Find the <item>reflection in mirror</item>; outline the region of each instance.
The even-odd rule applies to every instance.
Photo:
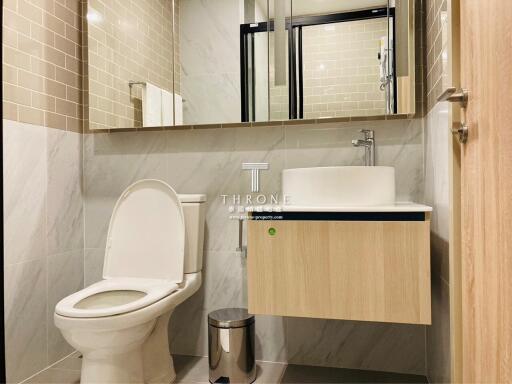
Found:
[[[129,1],[89,0],[87,13],[88,29],[87,35],[88,47],[88,77],[89,129],[135,128],[145,126],[161,126],[173,124],[173,45],[172,0],[143,0]]]
[[[254,0],[175,0],[175,29],[179,39],[175,52],[175,61],[180,67],[180,95],[183,99],[183,124],[238,123],[242,121],[241,93],[245,91],[248,105],[255,106],[251,111],[243,112],[251,115],[254,121],[268,121],[267,59],[268,43],[266,35],[244,41],[252,51],[260,52],[257,62],[245,60],[244,65],[241,65],[241,24],[253,24],[267,20],[267,5],[258,3]],[[248,82],[258,83],[257,92],[249,93],[246,84],[241,81],[243,75],[240,71],[250,69],[252,75]]]
[[[415,102],[414,81],[414,24],[412,0],[392,0],[388,9],[388,0],[293,0],[293,13],[291,18],[287,16],[286,27],[288,36],[286,48],[287,87],[277,86],[273,77],[275,64],[282,61],[273,56],[277,52],[274,35],[278,17],[275,3],[279,0],[271,0],[269,10],[270,24],[245,25],[240,28],[248,36],[242,37],[251,42],[269,30],[269,52],[270,119],[304,119],[335,117],[370,116],[397,113],[413,113]],[[250,95],[262,93],[259,82],[247,81],[249,90],[242,94],[242,106],[249,112],[243,116],[243,121],[254,121],[253,109],[258,110],[258,105]],[[265,56],[267,52],[251,49],[250,44],[242,55],[250,58],[241,64],[249,80],[257,70],[253,64],[263,62],[259,55]],[[263,4],[267,0],[255,0]]]
[[[303,86],[297,90],[298,96],[302,101],[299,112],[300,118],[314,118],[383,115],[386,111],[386,97],[381,78],[386,76],[385,65],[378,57],[385,49],[387,38],[387,2],[382,0],[362,1],[313,1],[297,0],[294,7],[294,26],[302,54],[297,65],[297,73],[302,79]]]
[[[394,98],[396,112],[404,114],[412,114],[416,112],[416,93],[415,86],[417,81],[420,82],[420,78],[416,79],[416,65],[415,56],[416,50],[415,27],[415,12],[420,12],[420,8],[415,10],[415,4],[419,0],[391,0],[390,3],[394,10],[394,18],[390,24],[390,39],[394,40],[391,45],[394,47],[395,52],[394,56],[396,61],[395,69],[396,73],[394,77],[397,85],[393,88],[397,95]]]
[[[269,45],[269,95],[268,99],[270,120],[286,120],[295,116],[290,116],[290,112],[295,110],[295,100],[290,90],[294,88],[295,80],[293,73],[292,67],[295,61],[295,55],[293,55],[291,50],[294,44],[291,40],[290,27],[290,22],[292,14],[292,0],[269,0],[269,17],[272,23],[268,23]]]
[[[292,8],[292,0],[255,0],[256,9],[267,9],[271,22],[251,22],[240,25],[241,52],[241,76],[242,90],[241,95],[242,121],[246,122],[251,121],[288,120],[290,112],[290,90],[289,83],[294,80],[290,76],[290,46],[289,35],[290,19]]]

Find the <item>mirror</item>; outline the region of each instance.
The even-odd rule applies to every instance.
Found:
[[[174,92],[173,69],[173,0],[106,1],[100,0],[87,0],[87,41],[88,111],[89,129],[139,128],[143,126],[160,126],[173,125],[173,98]]]
[[[88,79],[89,129],[135,128],[159,126],[263,122],[271,120],[308,119],[414,113],[416,104],[414,0],[139,0],[112,4],[101,0],[88,0],[87,26],[88,62],[87,73]]]

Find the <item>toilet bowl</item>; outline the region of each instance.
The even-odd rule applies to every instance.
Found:
[[[202,254],[204,231],[204,195],[177,195],[170,186],[160,180],[142,180],[127,188],[116,203],[109,225],[102,280],[61,300],[56,306],[54,316],[55,325],[60,329],[66,341],[83,355],[81,383],[170,383],[176,378],[170,353],[167,333],[169,320],[174,308],[198,290],[201,284]]]

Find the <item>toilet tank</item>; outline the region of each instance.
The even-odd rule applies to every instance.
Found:
[[[206,195],[200,194],[179,194],[178,196],[183,208],[185,223],[185,248],[184,269],[184,273],[194,273],[202,270],[203,260],[203,251],[205,224],[205,211]]]

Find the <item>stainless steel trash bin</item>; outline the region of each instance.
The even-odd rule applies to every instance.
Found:
[[[255,333],[255,323],[254,316],[249,314],[246,309],[238,308],[227,308],[211,312],[208,317],[209,382],[214,383],[252,383],[256,378],[256,369],[254,349]]]

